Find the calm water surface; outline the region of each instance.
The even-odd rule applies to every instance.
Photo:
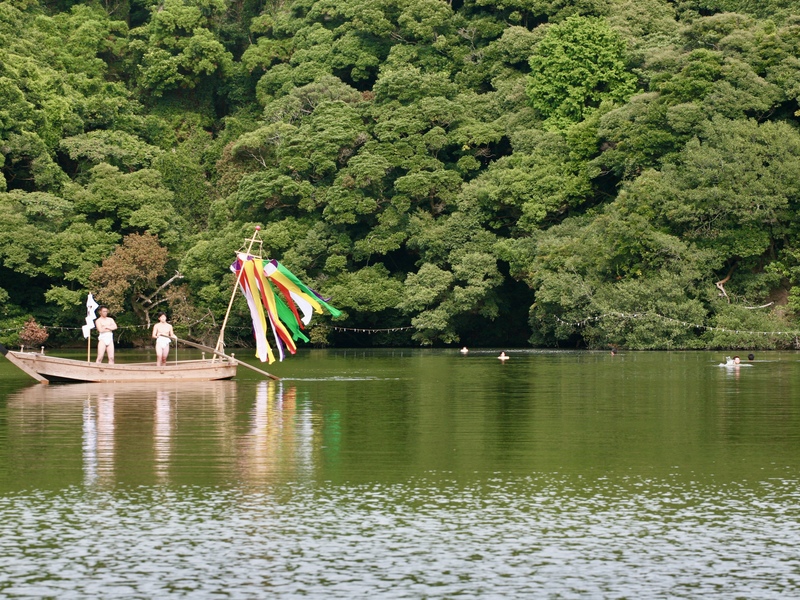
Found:
[[[763,352],[756,363],[735,369],[719,367],[723,353],[621,353],[514,351],[506,364],[497,360],[498,351],[337,351],[304,351],[272,369],[283,381],[267,383],[243,368],[237,381],[186,385],[37,385],[0,358],[0,598],[213,598],[297,597],[316,598],[785,598],[800,595],[800,394],[800,354]]]

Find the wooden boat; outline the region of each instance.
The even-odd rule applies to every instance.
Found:
[[[158,366],[151,363],[123,363],[109,364],[48,356],[41,353],[8,350],[0,343],[0,353],[21,370],[41,383],[46,384],[50,381],[100,383],[188,381],[214,381],[234,378],[240,365],[272,379],[279,378],[224,353],[224,331],[241,277],[240,271],[220,330],[219,339],[215,348],[208,347],[185,340],[177,340],[187,345],[210,352],[213,358],[209,359],[176,361],[165,366]],[[244,242],[248,244],[245,253],[249,254],[255,244],[263,244],[258,235],[261,227],[256,227],[255,234]]]
[[[91,362],[50,356],[39,353],[15,351],[10,351],[0,345],[0,350],[10,362],[41,383],[56,382],[90,382],[97,383],[183,381],[211,381],[235,378],[239,361],[230,357],[201,360],[187,360],[179,361],[163,366],[157,366],[152,363],[118,363],[112,364]]]

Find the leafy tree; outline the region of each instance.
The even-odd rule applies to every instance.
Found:
[[[658,0],[612,0],[606,17],[610,26],[624,39],[634,65],[639,66],[649,53],[681,43],[679,34],[681,27],[677,14],[675,3]],[[639,69],[638,73],[646,76],[646,71]]]
[[[159,172],[153,169],[144,169],[130,173],[125,173],[106,163],[100,163],[89,171],[90,178],[85,188],[72,186],[68,193],[75,203],[76,208],[93,220],[104,222],[106,226],[118,232],[146,231],[156,235],[161,235],[166,243],[175,244],[179,238],[176,218],[172,209],[173,194],[164,186]]]
[[[499,159],[466,186],[461,197],[462,210],[469,206],[471,210],[479,210],[489,227],[496,230],[515,233],[535,231],[549,219],[553,220],[563,214],[569,209],[580,205],[592,195],[591,176],[593,171],[587,169],[585,163],[571,159],[570,144],[566,135],[554,132],[548,133],[536,130],[530,130],[523,132],[517,132],[515,148],[520,149],[509,156]]]
[[[552,21],[557,22],[571,16],[581,15],[586,16],[604,16],[609,10],[609,0],[579,0],[575,1],[561,0],[480,0],[477,4],[509,12],[508,18],[512,21],[526,23],[530,26],[543,21]]]
[[[120,313],[130,309],[149,328],[151,324],[150,313],[168,301],[165,291],[171,284],[183,277],[177,270],[173,276],[159,284],[159,280],[165,275],[168,261],[168,249],[160,245],[157,237],[149,234],[130,234],[124,238],[120,246],[92,272],[90,279],[98,301],[108,306],[111,311]]]
[[[214,30],[225,8],[224,0],[166,0],[153,8],[149,22],[131,31],[130,47],[136,53],[139,65],[139,81],[141,86],[158,96],[168,90],[181,89],[194,89],[206,78],[225,74],[232,67],[232,56],[216,36]]]
[[[475,214],[457,211],[451,215],[435,220],[430,215],[420,212],[412,219],[410,245],[420,252],[420,265],[417,271],[409,273],[405,281],[404,297],[398,304],[399,309],[414,316],[412,322],[416,330],[412,337],[425,345],[439,341],[450,343],[460,341],[459,320],[468,315],[477,315],[488,320],[498,317],[498,304],[497,289],[503,280],[493,250],[495,236],[481,229]]]
[[[532,106],[543,116],[548,127],[561,130],[572,123],[580,121],[599,107],[602,100],[624,103],[636,90],[636,77],[627,70],[625,63],[625,43],[602,19],[583,17],[570,17],[560,24],[550,26],[545,35],[537,44],[530,60],[531,73],[527,89]]]
[[[124,171],[130,172],[138,169],[150,167],[155,159],[164,153],[161,149],[146,143],[138,137],[119,130],[98,130],[61,139],[60,148],[68,155],[70,159],[79,163],[79,171],[84,171],[100,163],[106,163]]]
[[[692,345],[695,333],[680,322],[702,323],[705,316],[700,278],[707,256],[673,236],[656,230],[626,203],[618,202],[594,213],[568,219],[527,241],[504,241],[499,246],[500,255],[512,265],[512,273],[524,278],[535,291],[535,303],[531,306],[530,323],[533,330],[532,343],[539,344],[585,343],[591,347],[603,347],[610,344],[638,348],[688,347]],[[637,313],[641,318],[621,318],[620,313]]]
[[[791,3],[783,0],[683,0],[678,4],[697,11],[723,13],[743,13],[764,18],[774,17],[785,18],[794,13]]]
[[[704,127],[700,136],[687,144],[676,163],[665,165],[660,174],[653,174],[634,189],[643,191],[656,215],[677,234],[713,251],[718,258],[718,269],[727,261],[755,259],[779,245],[787,233],[787,225],[796,209],[795,203],[800,193],[800,136],[793,127],[780,123],[758,123],[751,120],[728,120],[716,118]]]

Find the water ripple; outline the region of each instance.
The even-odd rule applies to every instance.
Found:
[[[800,496],[795,479],[775,479],[751,485],[640,479],[543,476],[522,478],[497,477],[467,485],[430,478],[389,485],[293,485],[270,488],[137,487],[94,491],[75,486],[58,492],[19,492],[0,497],[0,592],[5,597],[207,597],[250,598],[258,596],[328,598],[376,597],[388,598],[627,597],[716,598],[745,597],[776,598],[796,594],[800,585],[800,561],[795,550],[800,539]]]

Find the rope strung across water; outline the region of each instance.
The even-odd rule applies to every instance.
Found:
[[[627,313],[617,312],[610,312],[604,314],[586,318],[579,321],[571,322],[565,321],[555,316],[556,321],[562,324],[575,327],[583,327],[590,323],[609,318],[614,318],[633,319],[647,317],[655,317],[670,322],[697,329],[703,329],[707,331],[714,331],[738,334],[763,335],[787,335],[796,336],[800,335],[800,331],[755,331],[735,329],[693,323],[665,316],[658,313],[648,312]]]
[[[373,328],[350,328],[335,326],[330,327],[336,331],[341,331],[372,334],[375,333],[381,333],[403,331],[416,329],[412,326],[408,326],[388,328],[379,329]]]
[[[757,331],[736,329],[695,323],[669,317],[653,312],[638,312],[632,313],[610,312],[603,314],[585,318],[581,320],[570,322],[554,316],[555,320],[564,325],[575,327],[584,327],[588,324],[610,318],[634,319],[649,317],[654,317],[690,328],[729,333],[770,336],[779,335],[800,336],[800,331]],[[387,328],[353,328],[337,326],[330,326],[335,331],[372,334],[400,332],[417,329],[413,326],[407,326]],[[79,327],[44,326],[47,330],[56,331],[77,331],[83,329]],[[151,329],[145,325],[123,325],[118,327],[119,330]],[[228,329],[239,330],[251,330],[251,327],[239,326],[229,326]],[[21,327],[0,329],[0,332],[10,332],[21,331]]]
[[[635,319],[639,318],[654,317],[690,328],[729,333],[755,335],[779,335],[800,336],[800,331],[787,330],[783,331],[757,331],[736,329],[689,322],[669,317],[653,312],[636,312],[632,313],[616,312],[610,312],[604,314],[588,317],[578,321],[568,322],[555,315],[555,320],[561,324],[574,327],[584,327],[591,323],[610,318]],[[400,332],[417,329],[413,326],[406,326],[386,328],[351,328],[332,325],[331,329],[335,331],[372,334]],[[83,329],[79,327],[44,326],[47,330],[56,331],[77,331]],[[119,330],[151,329],[145,325],[123,325],[118,327]],[[21,327],[0,329],[0,332],[10,332],[21,331]],[[242,330],[251,330],[251,327],[241,326],[231,326],[227,329]]]
[[[330,327],[336,331],[341,331],[362,333],[366,333],[370,334],[403,331],[416,329],[412,326],[408,326],[378,329],[374,328],[351,328],[336,326]],[[41,326],[50,331],[74,331],[81,330],[81,327],[45,326]],[[122,325],[117,328],[119,330],[129,330],[144,329],[149,330],[151,327],[144,325]],[[227,329],[242,330],[252,330],[252,327],[236,326],[228,326]],[[21,331],[21,327],[0,329],[0,332],[10,332]]]
[[[57,331],[79,331],[83,329],[80,327],[72,327],[56,326],[40,325],[48,330]],[[116,330],[132,330],[141,329],[148,330],[152,328],[152,326],[142,325],[120,325]],[[8,332],[21,331],[23,327],[10,328],[0,329],[0,332]],[[233,326],[228,326],[227,329],[251,330],[251,327]]]

